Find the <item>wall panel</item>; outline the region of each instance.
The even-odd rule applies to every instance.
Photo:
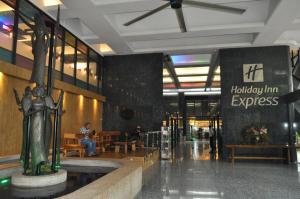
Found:
[[[20,153],[22,136],[22,113],[19,111],[14,98],[13,88],[16,88],[21,98],[25,88],[28,84],[27,76],[29,78],[30,71],[22,69],[22,74],[15,73],[18,67],[5,63],[1,61],[0,64],[0,86],[0,156],[17,154]],[[74,133],[79,132],[79,128],[86,122],[88,121],[92,123],[92,129],[98,131],[102,131],[102,105],[104,98],[103,96],[95,96],[95,94],[73,86],[64,86],[66,83],[56,81],[54,86],[58,87],[60,86],[64,88],[65,92],[63,107],[64,113],[62,119],[62,133]],[[57,100],[59,95],[59,90],[55,89],[53,93],[54,99]],[[82,92],[82,95],[78,94]],[[93,98],[97,97],[97,99]]]

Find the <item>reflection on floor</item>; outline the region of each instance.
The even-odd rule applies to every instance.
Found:
[[[195,160],[218,160],[218,154],[214,154],[210,153],[209,141],[192,141],[190,142],[186,142],[187,145],[185,146],[188,148],[189,152],[189,158]]]
[[[144,173],[144,184],[141,192],[135,199],[251,199],[300,199],[300,174],[295,166],[282,164],[241,163],[232,164],[227,162],[217,161],[207,161],[209,156],[208,143],[202,142],[193,143],[193,142],[182,144],[175,151],[174,159],[169,161],[162,161],[158,162]]]

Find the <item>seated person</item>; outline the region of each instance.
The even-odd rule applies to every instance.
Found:
[[[123,133],[122,131],[119,137],[119,141],[121,142],[125,142],[128,141],[128,133],[123,131]]]
[[[143,129],[142,131],[141,126],[137,126],[136,133],[138,137],[138,140],[142,141],[144,136]]]
[[[91,133],[90,128],[91,124],[92,123],[88,122],[86,123],[85,123],[83,127],[80,128],[80,133],[84,135],[84,137],[81,141],[81,142],[86,148],[86,152],[89,157],[92,156],[96,155],[96,143],[89,138],[90,133],[91,134],[95,134],[95,131],[92,131]]]

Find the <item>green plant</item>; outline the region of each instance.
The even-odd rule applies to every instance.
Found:
[[[300,143],[300,136],[299,132],[296,131],[295,134],[295,139],[296,143]]]
[[[260,126],[256,125],[252,125],[252,126],[247,127],[242,131],[242,135],[244,142],[248,144],[248,143],[253,144],[260,144],[267,143],[269,138],[269,136],[268,131],[266,127],[262,125]]]

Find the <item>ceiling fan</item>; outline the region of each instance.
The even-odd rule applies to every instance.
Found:
[[[124,24],[124,26],[129,26],[154,14],[170,6],[171,6],[171,8],[175,10],[177,17],[178,22],[181,30],[181,32],[187,32],[187,30],[184,18],[182,7],[183,4],[195,7],[204,8],[214,10],[231,13],[236,14],[242,14],[247,10],[243,9],[237,8],[215,4],[203,2],[199,2],[194,0],[162,0],[164,1],[168,1],[168,3],[164,4],[163,5],[144,14]]]

